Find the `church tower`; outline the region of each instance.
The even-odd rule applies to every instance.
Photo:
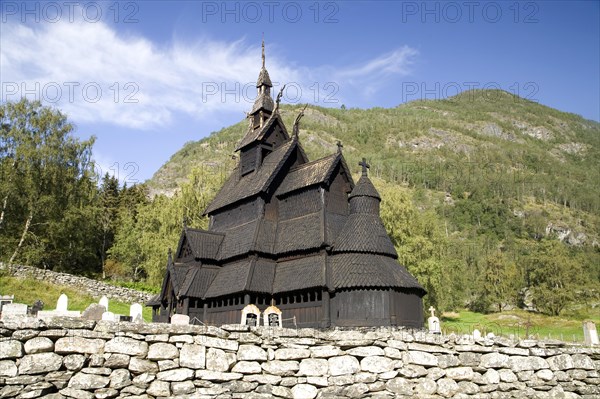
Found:
[[[262,66],[256,83],[257,91],[257,96],[254,102],[251,112],[246,115],[249,120],[248,129],[244,137],[237,146],[235,150],[240,152],[240,170],[241,176],[257,171],[260,167],[265,157],[272,152],[281,144],[289,138],[285,127],[279,116],[271,94],[271,90],[273,86],[268,72],[265,65],[265,45],[263,39],[262,46]]]

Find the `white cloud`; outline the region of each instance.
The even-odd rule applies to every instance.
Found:
[[[30,25],[4,22],[0,48],[0,68],[2,72],[2,101],[17,99],[29,91],[28,97],[37,97],[56,104],[77,122],[101,122],[138,129],[145,129],[167,126],[178,111],[200,119],[223,109],[223,103],[227,102],[227,110],[250,110],[255,92],[254,83],[257,77],[260,60],[260,46],[248,46],[241,40],[230,43],[200,39],[190,43],[175,39],[169,45],[161,47],[144,37],[120,34],[105,23],[65,22]],[[314,83],[318,81],[324,97],[327,93],[323,85],[332,81],[341,89],[347,84],[362,91],[356,82],[360,81],[372,90],[390,74],[406,75],[417,52],[406,46],[362,64],[340,69],[329,66],[310,69],[305,67],[290,67],[282,60],[267,54],[267,65],[273,81],[289,82],[303,93],[295,102],[319,102],[323,99],[315,96]],[[295,93],[287,92],[288,97]]]
[[[380,56],[366,63],[366,64],[348,68],[339,72],[338,76],[341,78],[363,78],[368,77],[373,78],[391,74],[408,75],[413,64],[415,58],[418,54],[417,50],[411,48],[406,45],[401,48]]]

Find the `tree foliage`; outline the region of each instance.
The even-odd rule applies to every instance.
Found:
[[[91,162],[91,151],[94,139],[80,141],[72,135],[73,126],[61,112],[24,99],[16,103],[8,102],[0,106],[0,197],[2,201],[0,232],[0,257],[9,263],[18,262],[61,270],[77,271],[83,273],[95,270],[100,266],[96,254],[98,234],[96,221],[99,215]]]
[[[484,93],[475,93],[472,99],[462,96],[442,101],[419,101],[391,109],[327,109],[315,107],[303,120],[304,148],[312,160],[334,152],[337,139],[344,141],[344,156],[351,167],[365,155],[372,165],[370,175],[382,197],[381,217],[398,252],[399,260],[428,291],[424,304],[446,311],[468,306],[475,310],[496,311],[515,304],[517,291],[529,286],[537,310],[556,315],[575,301],[597,302],[600,297],[600,201],[595,188],[600,177],[600,125],[498,92],[494,101],[485,101]],[[127,187],[109,175],[93,176],[91,158],[93,139],[79,140],[73,136],[73,125],[57,110],[26,100],[0,105],[0,260],[131,282],[159,285],[164,274],[168,247],[175,248],[184,225],[193,228],[207,228],[207,219],[201,214],[232,170],[231,152],[246,126],[245,122],[226,128],[199,142],[188,143],[147,183]],[[531,138],[517,125],[552,133],[547,141]],[[288,125],[294,120],[298,109],[282,105],[281,114]],[[557,240],[558,234],[570,230],[582,243]],[[579,155],[561,149],[576,142],[586,150]],[[500,135],[483,134],[481,129],[493,123]],[[167,189],[169,194],[150,196],[149,192]],[[553,233],[552,226],[559,226],[559,233]]]
[[[528,284],[532,290],[532,299],[535,306],[542,311],[552,315],[558,315],[568,305],[577,301],[582,293],[577,291],[583,289],[584,275],[581,266],[570,254],[565,245],[556,241],[544,240],[535,244],[525,259]]]
[[[523,281],[515,262],[508,259],[505,254],[498,250],[484,258],[482,264],[481,271],[477,280],[476,299],[472,306],[473,309],[481,312],[486,313],[493,309],[500,312],[507,306],[514,306],[517,304],[519,291],[523,286]]]

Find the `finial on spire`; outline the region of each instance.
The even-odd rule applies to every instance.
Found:
[[[367,176],[367,169],[371,167],[370,166],[366,161],[366,158],[363,158],[361,163],[360,161],[359,164],[361,167],[362,165],[362,176]]]
[[[263,31],[262,46],[262,68],[265,68],[265,48],[264,37],[264,33]]]
[[[168,264],[169,266],[172,262],[172,250],[169,246],[168,251]]]
[[[343,145],[341,141],[339,139],[336,144],[338,148],[338,153],[341,153],[342,151]]]
[[[184,214],[182,222],[183,224],[184,229],[187,229],[188,221],[188,217],[189,216],[185,215]]]

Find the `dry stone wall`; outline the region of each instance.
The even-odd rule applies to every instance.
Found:
[[[78,290],[82,290],[95,297],[105,296],[112,299],[127,303],[145,303],[154,295],[128,288],[114,286],[99,281],[81,276],[41,269],[29,266],[19,265],[13,265],[10,269],[10,274],[14,276],[23,278],[29,277],[55,284],[71,287]],[[0,270],[8,270],[6,266],[0,263]],[[31,303],[37,298],[32,298]],[[49,306],[53,306],[53,304],[45,304]],[[1,293],[4,294],[12,294],[10,293]]]
[[[0,398],[152,398],[167,397],[190,398],[360,398],[364,397],[475,398],[600,398],[600,349],[569,345],[556,341],[512,341],[502,338],[474,340],[465,336],[438,336],[417,332],[387,329],[363,331],[288,329],[231,325],[221,327],[84,321],[80,319],[57,318],[45,321],[28,318],[11,318],[0,323]]]

